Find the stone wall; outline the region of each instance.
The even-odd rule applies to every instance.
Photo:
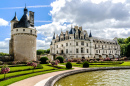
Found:
[[[17,61],[36,61],[36,36],[34,36],[30,34],[31,35],[27,34],[15,34],[13,38],[14,40],[14,60]]]

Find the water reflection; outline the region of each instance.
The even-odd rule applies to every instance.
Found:
[[[53,86],[130,86],[130,70],[107,70],[105,71],[99,71],[89,72],[81,73],[69,76],[66,77],[56,82],[57,83]]]

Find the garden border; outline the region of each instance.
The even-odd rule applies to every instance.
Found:
[[[89,68],[77,70],[67,72],[59,74],[51,78],[46,82],[44,86],[54,86],[55,82],[56,82],[62,78],[63,78],[67,76],[79,73],[86,72],[96,71],[105,70],[115,70],[126,69],[130,69],[130,66],[125,66],[127,67],[109,67],[95,68]]]

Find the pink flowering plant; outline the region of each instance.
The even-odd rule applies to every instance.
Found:
[[[33,67],[33,71],[34,73],[34,69],[37,67],[37,63],[32,62],[28,62],[27,65],[28,66],[32,66]]]
[[[53,67],[58,65],[59,62],[60,64],[60,62],[57,58],[56,60],[51,62],[51,64]]]
[[[4,80],[6,77],[6,72],[7,74],[10,70],[10,68],[5,65],[3,65],[3,67],[1,69],[1,74],[4,74]]]

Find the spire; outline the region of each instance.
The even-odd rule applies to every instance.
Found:
[[[15,15],[14,18],[10,21],[18,21],[16,14],[16,13],[15,11]]]
[[[24,12],[26,15],[28,11],[26,7],[26,3],[25,5]]]
[[[54,31],[53,39],[55,39],[55,33]]]
[[[90,31],[89,37],[92,37],[91,30]]]

